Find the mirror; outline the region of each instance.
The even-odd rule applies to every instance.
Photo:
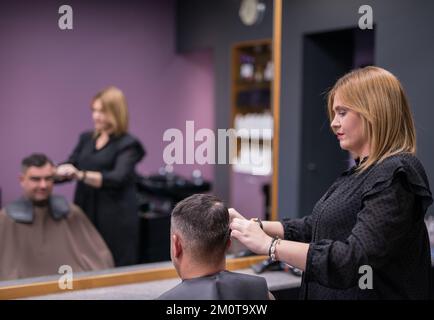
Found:
[[[36,151],[45,153],[57,163],[64,161],[72,151],[80,133],[93,127],[90,105],[91,99],[100,89],[113,84],[124,90],[128,103],[130,116],[130,132],[140,140],[148,153],[135,170],[144,178],[172,173],[184,177],[187,182],[202,180],[210,183],[211,191],[249,217],[258,216],[276,218],[275,195],[277,187],[277,171],[272,169],[277,157],[270,153],[260,174],[252,174],[254,167],[242,172],[232,164],[202,163],[196,159],[192,164],[188,162],[189,151],[184,143],[184,164],[176,163],[167,168],[164,158],[164,151],[171,142],[163,139],[166,130],[177,129],[186,136],[193,122],[195,135],[200,129],[208,128],[215,132],[219,129],[229,129],[234,123],[250,123],[246,127],[263,127],[275,131],[276,114],[279,92],[275,88],[277,66],[272,64],[273,1],[265,1],[267,8],[264,18],[260,24],[246,28],[238,19],[216,31],[215,22],[228,18],[228,12],[238,12],[238,2],[226,1],[221,4],[209,3],[214,9],[201,5],[199,0],[188,5],[171,1],[132,1],[128,7],[117,1],[105,1],[103,7],[84,1],[76,1],[68,8],[60,8],[50,3],[38,4],[38,10],[21,10],[34,5],[29,1],[6,4],[0,14],[0,20],[4,22],[0,35],[2,46],[0,61],[2,68],[0,92],[4,103],[1,109],[1,142],[7,152],[0,175],[3,205],[18,198],[22,193],[17,179],[21,158]],[[245,43],[250,42],[248,51],[260,61],[251,77],[251,89],[268,101],[259,116],[249,118],[250,113],[236,109],[230,97],[244,99],[232,91],[238,78],[228,76],[233,72],[243,76],[248,68],[240,66],[244,59],[231,60],[232,50],[240,43]],[[167,230],[167,216],[152,215],[152,209],[168,204],[157,199],[143,212],[141,245],[168,243],[169,237],[158,231],[160,227]],[[154,247],[141,247],[140,263],[156,262],[169,258]],[[54,192],[65,196],[72,202],[74,191],[74,183],[56,186]],[[213,12],[215,20],[209,19],[209,25],[199,26],[200,14]],[[263,135],[261,144],[273,145],[272,151],[276,153],[277,139]],[[254,193],[255,203],[248,197],[250,191]],[[236,156],[244,157],[240,146]],[[196,148],[202,144],[196,141]],[[268,192],[262,185],[268,185]]]

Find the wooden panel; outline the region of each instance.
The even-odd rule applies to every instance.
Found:
[[[177,273],[173,267],[166,268],[148,269],[129,272],[117,273],[84,277],[78,278],[73,280],[73,290],[79,290],[103,287],[129,284],[173,278],[177,277]],[[57,280],[44,282],[4,287],[0,287],[0,299],[12,299],[43,295],[55,293],[68,292],[72,290],[63,290],[59,288]],[[227,260],[227,270],[245,269],[256,263],[260,262],[267,258],[266,256],[253,256]]]
[[[280,101],[281,79],[281,51],[282,29],[282,0],[274,0],[273,35],[273,51],[274,77],[272,86],[272,104],[274,124],[273,141],[273,171],[271,193],[272,194],[271,201],[271,220],[278,220],[278,193],[279,157],[279,145],[280,123]]]

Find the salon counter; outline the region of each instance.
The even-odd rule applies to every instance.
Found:
[[[180,278],[172,278],[163,280],[149,281],[131,284],[96,288],[83,290],[65,290],[65,292],[25,298],[32,300],[75,300],[80,299],[91,300],[146,300],[155,299],[164,292],[175,286],[180,282]],[[301,278],[290,273],[282,271],[268,271],[261,274],[267,281],[269,289],[277,298],[281,297],[297,299],[298,289],[301,283]],[[144,266],[125,267],[124,271],[132,270],[137,270],[141,268],[158,267],[163,268],[172,266],[170,262],[164,262],[142,265]],[[255,274],[250,268],[235,271],[249,274]],[[119,271],[118,267],[115,271]]]

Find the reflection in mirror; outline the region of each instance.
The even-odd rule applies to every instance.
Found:
[[[23,13],[19,5],[8,4],[7,11],[0,13],[9,23],[10,37],[5,39],[8,49],[1,58],[6,67],[5,74],[14,74],[20,61],[26,61],[28,67],[16,81],[5,83],[1,90],[6,104],[11,106],[8,118],[2,117],[2,128],[9,132],[15,146],[7,160],[1,173],[3,204],[8,204],[21,197],[22,191],[17,176],[19,172],[21,159],[32,152],[42,150],[57,164],[66,160],[76,146],[81,132],[94,130],[95,126],[104,124],[91,109],[92,98],[99,90],[113,84],[120,88],[125,95],[129,111],[129,132],[143,144],[147,154],[135,169],[139,177],[140,192],[138,196],[141,205],[139,214],[140,244],[136,260],[127,263],[145,263],[170,259],[168,248],[168,214],[172,205],[180,198],[189,193],[208,190],[213,177],[212,165],[202,166],[198,164],[175,166],[172,175],[158,170],[165,165],[162,157],[165,145],[162,139],[164,132],[171,128],[184,128],[186,120],[193,120],[198,128],[213,128],[212,117],[213,69],[212,50],[204,50],[178,55],[171,44],[175,42],[175,33],[173,29],[175,5],[171,1],[138,3],[120,7],[116,1],[107,1],[103,11],[95,4],[82,1],[73,6],[74,11],[82,13],[80,20],[75,23],[75,29],[69,33],[57,29],[50,19],[51,5],[41,4],[38,11],[39,19],[30,19],[31,12]],[[12,273],[20,277],[57,274],[61,263],[38,273],[30,261],[25,260],[22,265],[10,265]],[[74,202],[75,182],[55,186],[54,194],[65,196],[69,203]],[[111,186],[113,190],[106,193],[103,198],[100,194],[93,194],[110,206],[115,206],[118,199],[115,186]],[[116,21],[106,28],[100,28],[99,23],[111,15],[116,15]],[[97,269],[88,257],[84,259],[81,270],[88,271]],[[164,193],[157,180],[164,177],[173,177]],[[25,50],[31,38],[37,41],[32,50]],[[32,76],[35,68],[44,76],[37,80]],[[16,56],[17,60],[6,63],[6,56]],[[83,208],[84,213],[90,217],[92,208]],[[24,239],[20,236],[14,243],[24,245]],[[92,221],[98,230],[103,220]],[[93,193],[92,186],[84,185],[84,189]],[[104,239],[109,247],[115,246],[108,239]],[[35,271],[26,275],[22,268]],[[123,227],[122,222],[108,228]],[[63,70],[64,75],[60,80],[58,70]],[[156,45],[154,39],[166,39]],[[88,183],[92,177],[88,173],[85,179]],[[41,255],[41,251],[34,249],[34,255]],[[2,144],[10,146],[11,142],[4,140]],[[106,153],[110,144],[100,150]],[[114,45],[123,50],[112,51]],[[106,203],[111,198],[116,201],[111,204]],[[144,22],[149,23],[149,27],[143,28]],[[29,31],[18,37],[24,29]],[[89,166],[81,169],[92,171]],[[47,246],[48,254],[54,254]],[[11,259],[1,259],[12,263]],[[86,238],[93,243],[92,237]],[[42,36],[38,30],[44,30]],[[114,215],[119,213],[110,211]]]
[[[97,125],[106,125],[95,116],[94,95],[102,89],[112,85],[122,90],[128,106],[129,120],[128,132],[143,145],[147,155],[134,167],[137,175],[133,182],[136,189],[135,196],[138,206],[138,244],[136,261],[124,264],[145,264],[170,260],[169,242],[170,211],[178,201],[193,193],[204,192],[219,194],[223,188],[233,191],[222,198],[231,206],[236,207],[248,217],[267,217],[270,209],[271,151],[261,155],[261,150],[266,150],[272,139],[268,131],[262,131],[256,145],[252,143],[249,151],[245,154],[242,144],[243,136],[238,136],[237,160],[256,159],[256,167],[245,166],[243,161],[224,165],[232,172],[229,180],[218,176],[215,163],[188,163],[187,134],[187,121],[194,121],[195,133],[202,129],[253,128],[272,129],[273,118],[270,109],[270,92],[272,75],[271,40],[252,41],[246,48],[237,45],[247,37],[238,33],[245,27],[238,20],[235,29],[220,31],[233,36],[223,41],[215,38],[212,43],[203,44],[203,40],[209,38],[209,30],[204,27],[202,36],[192,35],[186,21],[186,9],[172,1],[146,2],[134,1],[128,6],[122,6],[116,1],[106,1],[102,11],[98,5],[78,0],[71,8],[79,13],[80,20],[74,21],[73,30],[61,30],[52,25],[51,4],[38,4],[38,12],[22,11],[20,4],[9,3],[0,14],[1,21],[6,21],[8,34],[0,33],[0,37],[5,44],[0,60],[5,69],[1,77],[1,95],[5,105],[9,106],[7,116],[1,118],[1,128],[9,134],[1,134],[1,145],[10,146],[12,138],[14,146],[3,163],[5,169],[0,173],[1,187],[0,207],[13,202],[24,194],[17,178],[22,158],[34,152],[44,152],[57,165],[65,161],[77,145],[80,133],[95,130]],[[80,168],[62,167],[64,177],[74,177],[74,182],[54,185],[53,195],[62,195],[68,203],[78,203],[74,197],[76,183],[87,189],[104,187],[105,170],[94,170],[91,166]],[[169,166],[164,159],[164,152],[170,142],[162,139],[169,129],[177,129],[184,134],[183,164],[175,163]],[[41,273],[21,273],[24,268],[35,270],[31,260],[19,265],[8,265],[16,276],[6,276],[0,280],[6,281],[31,276],[59,275],[60,263]],[[272,9],[270,5],[262,24],[252,27],[248,38],[262,39],[271,37]],[[83,271],[88,272],[111,267],[110,262],[96,268],[90,259],[82,257]],[[215,14],[225,18],[237,6],[228,0]],[[88,234],[83,235],[83,241],[89,241],[97,248],[94,256],[104,254],[95,237]],[[101,234],[100,220],[90,218],[88,209],[81,208]],[[233,117],[222,126],[218,119],[220,111]],[[112,143],[110,133],[107,139],[94,147],[101,150]],[[236,60],[224,60],[234,48],[240,49]],[[255,57],[253,72],[247,67],[249,54]],[[228,73],[237,67],[237,77],[225,78],[222,74]],[[221,102],[220,98],[232,92],[235,100]],[[230,258],[243,251],[235,246],[229,253]],[[102,28],[100,23],[113,16],[117,18]],[[13,241],[20,246],[24,245],[24,237],[19,236]],[[26,61],[26,68],[18,72],[18,61]],[[15,74],[15,81],[6,81],[6,74]],[[39,247],[32,249],[32,254],[41,255]],[[114,245],[102,235],[109,249]],[[113,114],[109,114],[107,124],[111,124]],[[114,191],[105,196],[116,198]],[[201,142],[197,140],[192,143],[198,147]],[[76,229],[66,229],[62,234]],[[44,254],[54,254],[51,249]],[[175,22],[180,30],[174,30]],[[9,61],[6,57],[17,57]]]

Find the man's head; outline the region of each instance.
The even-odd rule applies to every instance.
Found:
[[[203,194],[196,194],[185,199],[177,204],[172,213],[171,222],[171,258],[179,274],[179,265],[181,260],[186,258],[191,261],[200,265],[218,265],[225,261],[225,254],[226,250],[230,244],[229,217],[228,209],[223,202],[214,196]]]
[[[54,166],[52,161],[48,157],[43,154],[34,153],[22,160],[21,167],[20,183],[26,197],[33,202],[39,202],[46,201],[50,196],[52,192],[54,176]]]

